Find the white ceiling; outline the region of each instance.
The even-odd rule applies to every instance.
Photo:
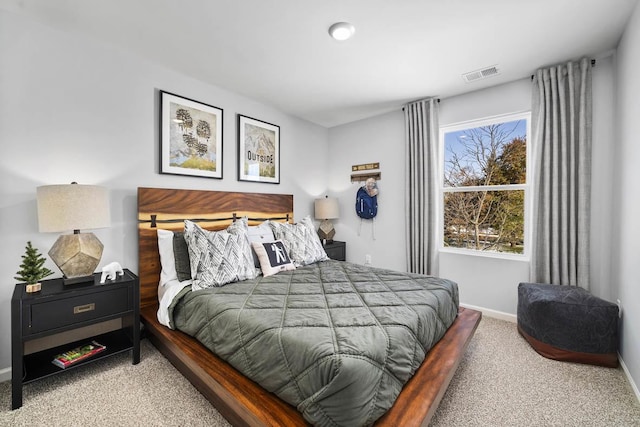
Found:
[[[115,45],[182,73],[275,106],[283,111],[321,125],[331,127],[397,109],[408,101],[430,96],[447,97],[526,77],[540,67],[586,56],[598,58],[616,47],[628,19],[638,0],[258,0],[0,0],[0,8],[29,15],[51,26],[80,33]],[[355,25],[356,33],[351,40],[339,42],[330,38],[326,30],[333,22],[347,21]],[[460,74],[497,64],[502,74],[472,83],[465,83]]]

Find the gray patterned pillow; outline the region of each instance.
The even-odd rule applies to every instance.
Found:
[[[192,283],[192,290],[197,290],[215,286],[221,286],[231,282],[255,278],[256,273],[246,232],[246,221],[240,220],[230,226],[225,230],[215,232],[204,230],[193,222],[186,220],[184,235],[188,248],[191,267]]]
[[[248,222],[248,218],[246,216],[237,220],[227,227],[228,232],[235,235],[243,235],[245,238],[243,242],[241,266],[244,271],[254,270],[251,276],[246,279],[257,277],[261,272],[260,267],[255,265],[255,260],[251,244]]]
[[[286,224],[269,221],[269,224],[272,228],[275,239],[282,240],[288,251],[291,259],[296,267],[298,267],[329,259],[324,249],[316,232],[311,217],[307,216],[297,224]]]

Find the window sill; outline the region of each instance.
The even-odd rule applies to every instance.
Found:
[[[439,253],[442,253],[458,255],[478,257],[501,259],[513,261],[526,262],[530,262],[530,256],[523,254],[513,254],[501,252],[496,252],[480,251],[464,249],[443,247],[439,249]]]

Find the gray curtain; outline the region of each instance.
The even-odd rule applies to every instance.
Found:
[[[535,171],[533,245],[531,272],[531,281],[561,285],[579,286],[588,290],[590,286],[589,267],[589,242],[592,114],[591,64],[586,58],[580,61],[538,70],[534,78],[532,114],[532,139],[535,150]]]
[[[437,218],[438,172],[438,108],[436,99],[428,99],[407,104],[404,109],[405,121],[406,149],[406,190],[405,199],[407,251],[407,271],[423,274],[436,275],[438,267],[436,241],[437,232],[436,227]]]

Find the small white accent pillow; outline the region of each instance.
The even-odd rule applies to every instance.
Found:
[[[272,230],[267,221],[257,226],[248,226],[248,238],[250,243],[252,244],[255,242],[262,243],[273,242],[275,239]],[[257,255],[254,250],[252,253],[255,267],[259,269],[261,268],[261,265]]]
[[[167,283],[173,280],[178,280],[176,267],[175,266],[175,259],[173,243],[174,233],[171,231],[162,229],[158,229],[157,232],[159,252],[161,267],[159,286],[163,286]]]
[[[295,268],[288,255],[286,248],[281,240],[275,240],[275,241],[263,243],[264,242],[253,242],[252,247],[257,255],[261,266],[262,274],[266,277],[274,275],[279,272],[283,271],[294,270]]]
[[[316,232],[311,217],[307,216],[297,224],[269,222],[274,234],[275,238],[283,241],[288,250],[288,254],[296,267],[299,267],[320,261],[324,261],[329,259]]]
[[[251,248],[247,236],[247,224],[246,219],[239,219],[225,230],[219,231],[207,231],[191,221],[185,219],[185,229],[184,236],[188,246],[192,277],[192,290],[194,291],[215,286],[221,286],[227,283],[255,278],[257,276],[251,252]]]

